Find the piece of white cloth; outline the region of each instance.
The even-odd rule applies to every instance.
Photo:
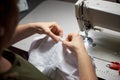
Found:
[[[60,41],[57,43],[53,41],[50,37],[46,36],[42,38],[38,38],[34,39],[31,45],[29,52],[29,57],[28,61],[34,65],[36,67],[42,72],[46,75],[52,80],[79,80],[79,75],[78,68],[77,59],[75,55],[76,54],[71,53],[69,50],[62,46],[62,42]]]

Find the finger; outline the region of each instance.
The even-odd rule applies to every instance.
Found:
[[[51,30],[55,35],[60,36],[62,37],[63,35],[63,31],[61,27],[56,23],[54,22],[55,23],[50,26],[52,26]]]
[[[72,39],[72,35],[70,34],[68,34],[67,38],[63,41],[63,45],[67,45],[66,46],[70,44]]]
[[[70,41],[68,42],[72,41],[73,37],[73,34],[71,33],[69,33],[66,39],[66,41]]]
[[[70,47],[70,42],[65,40],[62,42],[63,46]]]
[[[58,42],[59,41],[59,37],[53,33],[51,32],[50,31],[48,35],[56,42]]]
[[[57,32],[58,36],[63,37],[63,30],[60,30],[60,28]]]
[[[60,28],[59,30],[55,25],[51,30],[51,33],[52,31],[55,35],[63,37],[61,36],[63,36],[63,32]]]
[[[60,31],[59,34],[59,36],[63,37],[63,31]]]
[[[58,25],[57,24],[57,28],[58,34],[59,36],[63,37],[63,32],[62,28]]]

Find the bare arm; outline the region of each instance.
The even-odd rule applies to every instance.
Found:
[[[16,29],[13,37],[10,44],[13,44],[17,42],[30,36],[34,34],[35,34],[35,30],[31,27],[30,28],[29,24],[25,24],[17,26],[17,28]]]
[[[30,36],[36,33],[42,34],[46,34],[53,38],[55,41],[58,41],[58,37],[56,36],[62,36],[62,32],[63,34],[62,30],[56,22],[37,22],[35,23],[31,23],[20,25],[17,27],[12,40],[11,40],[10,44],[13,44],[17,42]]]
[[[97,79],[96,75],[95,70],[91,61],[91,59],[87,53],[86,50],[80,51],[79,50],[75,53],[77,53],[78,59],[78,66],[80,70],[79,69],[80,80],[97,80]]]
[[[82,38],[82,36],[81,38],[79,34],[71,33],[71,35],[70,33],[64,42],[63,40],[63,45],[67,47],[74,53],[75,53],[76,57],[77,55],[78,62],[79,74],[80,80],[98,80],[96,74],[91,60],[84,46],[84,44]]]

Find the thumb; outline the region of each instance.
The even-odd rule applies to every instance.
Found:
[[[65,40],[62,42],[63,46],[70,47],[70,42]]]
[[[50,31],[48,35],[56,42],[58,42],[59,41],[59,37],[53,33],[51,32]]]

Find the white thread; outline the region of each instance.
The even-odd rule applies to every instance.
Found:
[[[65,40],[61,37],[59,37],[59,41],[63,42]]]

